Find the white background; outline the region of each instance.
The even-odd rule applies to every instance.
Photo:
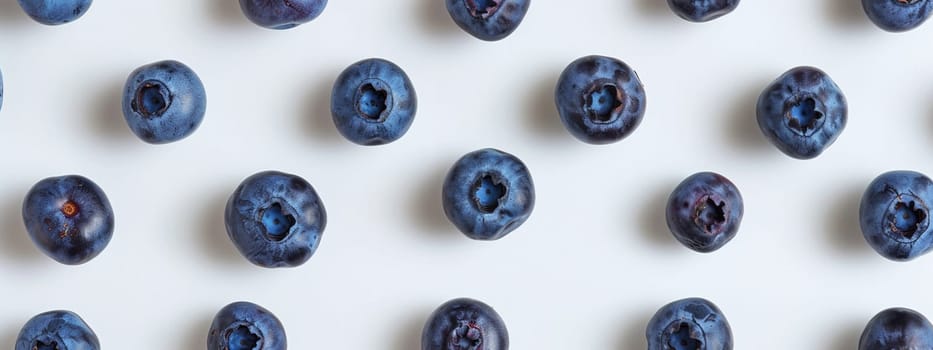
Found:
[[[745,1],[730,15],[706,24],[690,24],[673,15],[662,0],[534,0],[521,28],[503,41],[487,44],[471,37],[452,24],[441,0],[333,0],[316,21],[288,31],[267,31],[245,20],[235,0],[96,1],[83,19],[51,28],[28,20],[13,0],[0,0],[0,61],[6,92],[0,125],[0,347],[11,347],[22,324],[36,313],[59,308],[73,309],[90,323],[106,349],[202,349],[213,313],[231,301],[249,300],[269,308],[285,323],[291,349],[418,350],[422,325],[433,308],[454,297],[467,296],[487,301],[508,324],[513,349],[645,349],[644,326],[657,308],[675,299],[700,295],[719,304],[733,327],[737,349],[855,349],[862,329],[872,315],[890,306],[908,306],[933,317],[929,278],[933,256],[902,264],[889,262],[869,249],[858,228],[857,209],[862,191],[877,174],[898,168],[933,173],[933,75],[932,24],[905,34],[886,34],[866,20],[858,0]],[[226,198],[244,177],[268,168],[297,173],[310,180],[325,201],[329,222],[317,254],[299,269],[270,270],[252,266],[237,253],[225,234],[222,215]],[[466,240],[444,217],[440,201],[441,182],[448,168],[463,153],[492,146],[520,156],[532,170],[538,202],[530,221],[499,242]],[[99,257],[79,267],[62,266],[38,252],[26,236],[20,215],[21,198],[41,178],[72,173],[89,176],[107,192],[116,213],[116,231],[110,244]],[[577,141],[559,125],[552,90],[563,67],[588,53],[616,56],[635,68],[646,86],[648,105],[644,123],[627,139],[609,146],[590,146]],[[778,75],[799,64],[821,67],[843,88],[850,105],[849,124],[837,142],[815,161],[792,160],[767,143],[756,126],[754,108],[759,92]],[[330,120],[329,97],[334,78],[348,65],[367,56],[388,58],[407,70],[419,95],[419,111],[410,132],[394,145],[359,147],[341,138]],[[163,59],[177,59],[191,66],[207,85],[208,111],[202,127],[187,140],[153,147],[134,138],[119,111],[124,80],[135,67]],[[663,208],[669,192],[686,176],[707,169],[731,177],[745,197],[745,217],[737,237],[720,251],[703,256],[677,244],[664,225]]]

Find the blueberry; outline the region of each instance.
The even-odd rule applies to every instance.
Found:
[[[40,313],[27,321],[20,332],[16,341],[15,350],[100,350],[99,339],[86,322],[73,312],[62,310]]]
[[[933,244],[933,233],[930,233],[930,203],[933,203],[933,182],[926,176],[920,173],[911,171],[891,171],[880,175],[872,181],[862,196],[859,211],[860,224],[863,235],[870,246],[885,258],[897,261],[905,261],[913,259],[928,252]]]
[[[276,316],[266,309],[258,305],[247,302],[234,302],[221,309],[214,317],[207,340],[207,350],[287,350],[287,341],[284,326]]]
[[[225,213],[225,222],[228,235],[242,255],[254,264],[264,267],[293,267],[301,265],[311,258],[318,246],[326,224],[326,214],[323,203],[314,189],[308,182],[299,176],[273,171],[265,171],[250,176],[239,185],[227,202]]]
[[[689,298],[675,301],[662,307],[649,321],[646,332],[648,344],[648,350],[731,350],[733,346],[732,331],[725,317],[718,307],[710,301],[700,298]]]
[[[568,131],[581,141],[592,144],[606,144],[616,142],[624,138],[634,131],[643,118],[646,106],[645,92],[637,73],[624,63],[615,58],[593,55],[577,59],[565,68],[558,81],[555,94],[555,99],[561,120]]]
[[[507,350],[509,346],[509,338],[505,324],[499,315],[489,306],[482,302],[467,298],[458,298],[447,302],[438,307],[429,317],[423,329],[421,350]]]
[[[87,178],[76,175],[68,175],[43,179],[31,188],[24,199],[22,213],[25,226],[31,239],[43,253],[63,264],[76,265],[85,263],[98,255],[108,244],[112,237],[114,226],[114,215],[109,200],[99,186]]]
[[[535,200],[534,185],[528,169],[522,161],[510,154],[495,149],[487,148],[466,154],[457,161],[449,171],[444,182],[442,194],[444,211],[451,222],[468,237],[477,240],[498,240],[517,228],[528,219],[533,209]]]
[[[913,310],[905,308],[892,308],[880,312],[869,321],[860,338],[858,350],[898,350],[933,349],[933,326],[928,319],[921,314]]]
[[[810,159],[818,156],[835,141],[846,125],[848,109],[846,99],[837,85],[821,70],[811,67],[796,67],[781,75],[762,92],[757,102],[757,119],[760,128],[767,138],[780,150],[789,156],[799,159]]]
[[[929,18],[933,8],[933,1],[929,0],[862,0],[863,9],[871,21],[884,30],[891,32],[904,32],[915,28],[921,25]]]
[[[706,253],[717,250],[734,238],[739,228],[744,210],[743,200],[739,191],[733,183],[722,175],[711,172],[701,172],[690,176],[681,182],[674,190],[668,200],[666,208],[666,216],[667,226],[678,241],[694,251]]]
[[[240,5],[243,12],[249,20],[258,25],[266,28],[279,30],[292,28],[301,24],[309,22],[318,17],[323,11],[327,4],[327,0],[240,0]]]
[[[336,80],[331,97],[331,111],[334,122],[339,132],[350,141],[363,145],[379,145],[392,142],[400,138],[407,132],[413,121],[417,107],[417,99],[415,91],[408,77],[402,69],[393,63],[383,59],[372,58],[357,62],[345,69]]]
[[[28,16],[40,23],[47,25],[58,25],[74,21],[86,13],[92,3],[92,0],[18,0],[19,4]]]
[[[125,84],[123,102],[123,114],[131,130],[143,141],[154,144],[163,144],[180,140],[190,135],[201,125],[206,109],[206,94],[202,82],[192,69],[177,61],[168,60],[152,63],[138,68],[131,73]]]
[[[733,11],[739,4],[740,0],[667,0],[668,4],[675,14],[688,21],[695,22],[707,22],[725,15]]]
[[[531,0],[446,0],[448,13],[457,25],[468,33],[479,39],[487,41],[495,41],[503,39],[517,29],[527,13]]]

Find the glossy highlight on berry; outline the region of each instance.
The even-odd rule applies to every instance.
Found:
[[[27,232],[34,243],[43,253],[62,264],[75,265],[86,263],[101,253],[111,240],[114,228],[114,215],[110,202],[101,188],[91,180],[76,174],[42,179],[30,189],[23,202],[22,215]]]
[[[631,134],[641,122],[645,114],[646,98],[643,86],[636,72],[620,60],[610,57],[593,55],[580,58],[568,65],[560,76],[555,91],[555,101],[563,125],[576,138],[589,144],[607,144],[619,141]]]
[[[14,350],[100,350],[100,343],[98,337],[84,320],[74,312],[63,310],[56,310],[39,314],[28,320],[21,330],[17,338]]]
[[[509,350],[509,336],[504,322],[495,310],[488,305],[480,301],[468,298],[459,298],[448,301],[437,308],[429,317],[423,329],[421,345],[421,350]]]

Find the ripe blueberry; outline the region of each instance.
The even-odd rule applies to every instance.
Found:
[[[933,12],[933,1],[929,0],[862,0],[863,9],[871,21],[884,30],[891,32],[903,32],[916,28],[925,22]]]
[[[565,68],[558,81],[555,93],[555,100],[562,122],[569,132],[581,141],[592,144],[606,144],[616,142],[631,134],[640,123],[644,116],[646,105],[645,92],[637,73],[624,63],[614,58],[596,55],[579,58]]]
[[[135,135],[147,143],[162,144],[180,140],[192,134],[202,122],[206,109],[206,95],[203,84],[194,71],[180,62],[168,60],[142,66],[132,72],[125,83],[123,102],[123,113],[128,125]]]
[[[668,4],[675,14],[684,19],[693,22],[706,22],[718,18],[731,12],[739,5],[740,0],[667,0]]]
[[[86,322],[73,312],[62,310],[41,313],[30,319],[23,327],[16,341],[15,350],[100,350],[99,339]]]
[[[112,237],[114,226],[114,216],[109,200],[99,186],[87,178],[76,175],[68,175],[43,179],[31,188],[24,199],[22,214],[26,229],[31,239],[42,252],[62,264],[75,265],[82,264],[97,256],[108,244]]]
[[[928,319],[921,314],[913,310],[905,308],[891,308],[880,312],[869,321],[860,338],[858,350],[908,350],[933,349],[933,326]]]
[[[498,314],[491,307],[484,303],[476,300],[465,298],[459,298],[447,302],[438,307],[429,317],[423,329],[421,350],[507,350],[509,346],[509,338],[505,324]]]
[[[323,11],[327,4],[327,0],[240,0],[240,5],[243,12],[249,20],[258,25],[266,28],[279,30],[292,28],[301,24],[309,22],[318,17]]]
[[[299,176],[273,171],[265,171],[253,175],[244,180],[233,193],[227,203],[225,213],[225,224],[228,235],[241,254],[254,264],[264,267],[293,267],[301,265],[311,258],[318,246],[326,224],[326,213],[322,202],[315,190],[308,182]]]
[[[86,13],[92,3],[92,0],[18,0],[19,4],[29,17],[40,23],[47,25],[58,25],[74,21]]]
[[[413,87],[408,77],[400,67],[386,60],[374,58],[360,61],[346,68],[337,79],[333,88],[331,99],[331,111],[334,122],[339,132],[350,141],[362,145],[378,145],[392,142],[400,138],[407,132],[413,121],[417,107],[417,98]]]
[[[488,148],[469,153],[460,158],[449,171],[444,182],[442,194],[444,211],[449,220],[462,232],[470,238],[478,240],[498,240],[517,228],[528,219],[533,209],[535,200],[534,185],[530,174],[525,164],[515,156],[495,149]]]
[[[897,261],[905,261],[913,259],[928,252],[933,244],[933,234],[930,227],[930,205],[933,201],[933,182],[926,176],[920,173],[911,171],[891,171],[880,175],[871,182],[862,197],[859,210],[860,227],[867,242],[875,251],[886,258]]]
[[[287,341],[284,326],[274,314],[259,305],[247,302],[235,302],[224,307],[214,317],[207,339],[207,350],[287,350]]]
[[[448,13],[457,25],[468,33],[479,39],[487,41],[495,41],[503,39],[512,33],[521,23],[529,8],[531,0],[446,0]]]
[[[839,87],[821,70],[811,67],[798,67],[790,70],[779,77],[762,92],[757,102],[757,121],[762,132],[778,149],[789,156],[799,159],[810,159],[816,157],[832,144],[845,128],[848,109],[846,99]]]
[[[743,200],[739,191],[733,183],[723,176],[712,172],[702,172],[690,176],[678,185],[669,197],[666,209],[666,219],[668,227],[678,241],[692,250],[705,253],[714,251],[720,248],[735,237],[740,225],[744,210]]]
[[[709,301],[701,298],[689,298],[672,302],[662,307],[650,320],[646,330],[646,335],[648,343],[648,350],[732,350],[733,342],[731,328],[724,315],[716,305]]]

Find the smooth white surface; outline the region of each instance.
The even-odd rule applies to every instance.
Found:
[[[6,85],[0,123],[0,347],[11,347],[22,324],[35,313],[58,308],[74,309],[90,323],[106,349],[202,349],[213,313],[231,301],[249,300],[269,308],[285,323],[291,349],[419,349],[422,323],[434,308],[452,297],[468,296],[489,302],[507,322],[513,349],[645,349],[644,326],[657,308],[680,297],[703,296],[720,305],[732,325],[737,349],[855,349],[863,326],[875,313],[889,306],[907,306],[933,317],[929,277],[933,256],[901,264],[886,261],[867,247],[857,226],[857,207],[862,191],[875,176],[890,169],[913,169],[933,175],[931,24],[904,34],[887,34],[868,23],[857,0],[744,1],[734,13],[707,24],[690,24],[673,15],[662,0],[534,0],[523,24],[511,37],[491,44],[474,39],[452,24],[441,0],[331,1],[320,18],[290,31],[267,31],[246,21],[235,0],[97,1],[78,22],[50,28],[28,20],[13,0],[0,0],[0,64]],[[266,168],[296,173],[310,180],[324,200],[330,219],[319,250],[309,263],[296,269],[268,270],[252,266],[236,252],[222,228],[224,201],[243,178]],[[506,238],[493,243],[468,241],[447,222],[440,205],[440,186],[447,169],[461,154],[489,145],[517,155],[530,167],[537,189],[537,206],[530,220]],[[92,262],[78,267],[61,266],[34,249],[23,229],[19,210],[24,193],[40,178],[70,173],[87,175],[106,191],[116,212],[116,232],[108,248]],[[612,146],[589,146],[574,140],[560,125],[553,103],[553,88],[562,69],[574,59],[587,54],[615,55],[635,68],[646,86],[648,103],[646,119],[632,136]],[[834,145],[816,160],[800,161],[786,157],[765,141],[753,119],[758,93],[775,77],[796,65],[814,65],[826,71],[844,91],[850,104],[850,124]],[[329,95],[334,79],[347,64],[372,56],[388,58],[407,70],[420,98],[414,126],[400,141],[384,147],[359,147],[341,138],[329,118]],[[163,146],[147,145],[132,136],[121,117],[120,104],[123,81],[136,66],[163,59],[179,59],[199,73],[208,91],[208,113],[200,129],[185,141]],[[745,199],[745,218],[738,236],[716,254],[700,255],[677,244],[664,225],[663,206],[670,191],[685,177],[702,169],[720,172],[735,181]]]

